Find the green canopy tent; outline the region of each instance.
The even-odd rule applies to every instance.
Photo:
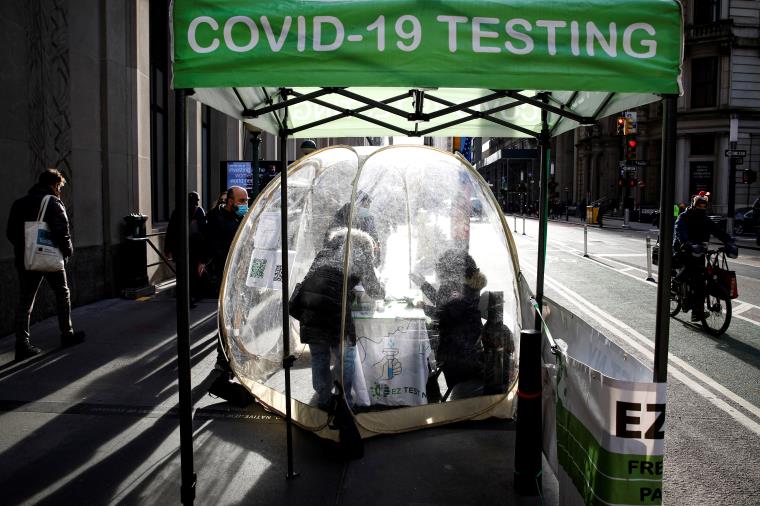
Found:
[[[675,149],[675,111],[682,57],[682,8],[677,0],[589,0],[574,2],[551,0],[321,1],[175,0],[172,7],[173,75],[176,113],[176,194],[179,202],[187,190],[185,104],[187,95],[246,123],[253,129],[278,135],[283,157],[288,136],[325,137],[368,135],[531,137],[540,143],[541,212],[536,297],[541,304],[545,262],[550,138],[581,125],[592,125],[600,118],[663,99],[663,138],[660,208],[664,220],[673,200]],[[178,336],[183,502],[192,502],[194,492],[190,379],[187,241],[181,241],[178,268]],[[670,254],[666,247],[659,265],[654,382],[666,380]],[[289,341],[288,307],[283,303],[284,363],[293,362],[286,345]],[[282,254],[283,293],[288,293],[288,257]],[[288,473],[292,475],[290,416],[288,401]],[[287,202],[287,171],[281,171],[281,202]],[[663,245],[672,241],[672,229],[660,226]],[[287,206],[282,206],[282,238],[287,238]],[[188,220],[179,218],[184,237]],[[290,389],[286,364],[286,393]]]

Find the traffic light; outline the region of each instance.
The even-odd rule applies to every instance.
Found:
[[[634,188],[636,187],[638,182],[637,179],[633,178],[631,178],[628,180],[628,184],[630,188]]]
[[[627,135],[625,142],[625,160],[630,161],[636,160],[636,155],[637,141],[635,135]]]
[[[756,182],[757,180],[757,175],[756,171],[749,169],[742,171],[742,183],[745,184],[752,184]]]
[[[630,135],[633,131],[633,119],[630,117],[626,117],[625,120],[625,128],[624,130],[626,135]]]
[[[625,134],[626,118],[622,116],[618,116],[616,122],[616,134],[621,136]]]

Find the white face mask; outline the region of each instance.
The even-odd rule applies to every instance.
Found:
[[[359,207],[357,210],[357,217],[362,218],[366,218],[370,216],[370,213],[368,208],[364,207]]]

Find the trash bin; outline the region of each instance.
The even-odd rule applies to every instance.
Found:
[[[599,219],[599,206],[586,206],[586,222],[590,224],[597,224]]]
[[[146,237],[146,223],[148,216],[137,213],[133,213],[126,216],[123,219],[125,223],[125,233],[126,237],[142,238]]]

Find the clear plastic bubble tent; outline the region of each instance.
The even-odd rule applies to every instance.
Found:
[[[337,439],[337,431],[328,428],[327,400],[335,380],[342,380],[345,397],[363,437],[418,429],[467,419],[512,418],[516,407],[518,340],[522,324],[518,260],[509,227],[488,185],[463,157],[426,146],[397,145],[378,148],[335,146],[313,152],[288,167],[287,190],[289,293],[284,301],[307,300],[312,310],[309,318],[295,319],[293,302],[290,306],[290,349],[297,359],[290,371],[292,420],[298,425],[330,439]],[[286,406],[283,354],[281,260],[281,189],[277,178],[260,193],[238,230],[227,261],[219,306],[221,334],[236,378],[268,409],[283,414]],[[327,270],[338,276],[322,276]]]

